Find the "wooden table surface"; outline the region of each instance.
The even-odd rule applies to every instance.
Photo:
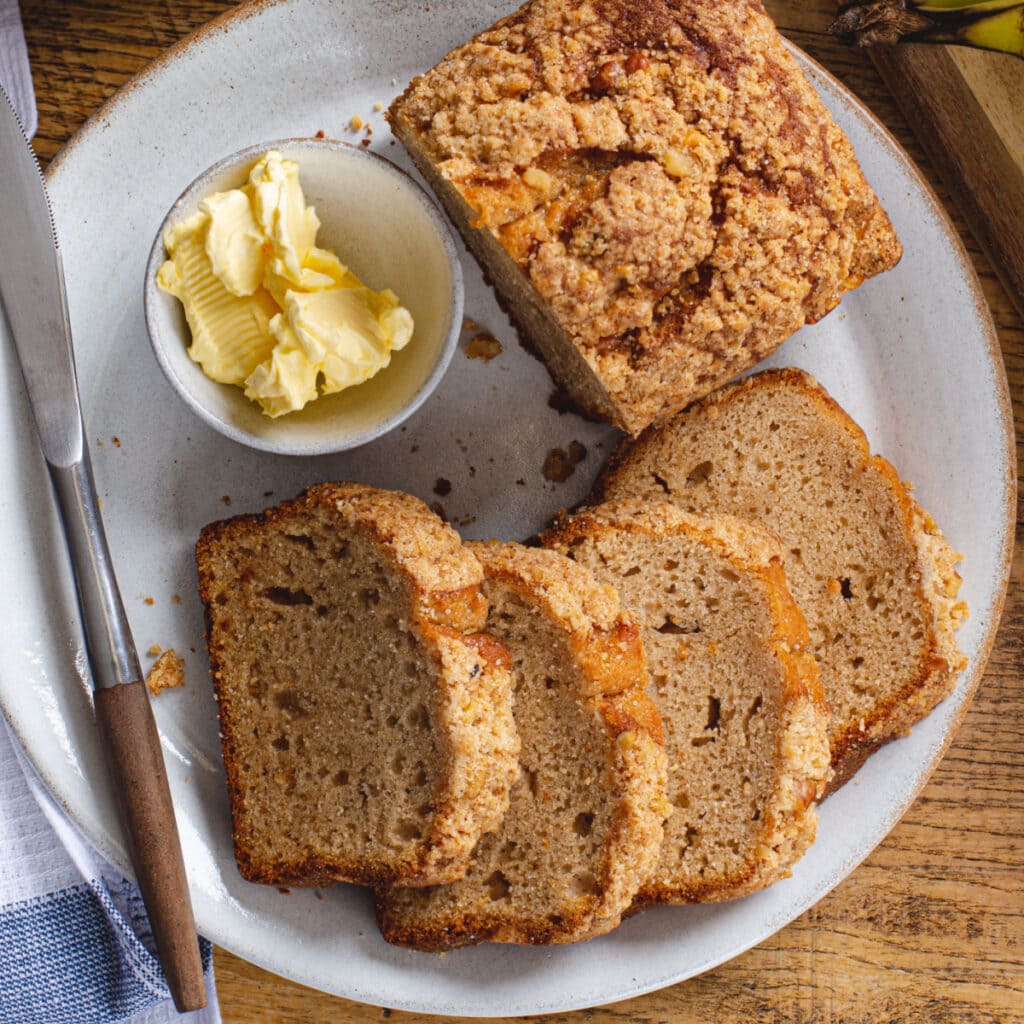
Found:
[[[1018,543],[1004,618],[985,679],[946,758],[905,818],[863,865],[812,910],[755,949],[706,975],[656,993],[599,1009],[547,1016],[544,1021],[595,1024],[629,1021],[683,1024],[785,1024],[1008,1024],[1024,1020],[1024,589],[1021,504],[1018,500]],[[218,0],[21,0],[40,114],[36,147],[47,161],[112,92],[170,44],[232,5]],[[964,224],[954,199],[944,190],[865,54],[845,49],[824,34],[834,0],[769,0],[767,5],[786,35],[827,67],[871,107],[919,163],[953,218],[975,265],[991,307],[1005,355],[1018,433],[1018,465],[1024,421],[1024,326]],[[351,1003],[285,981],[218,949],[215,963],[224,1021],[250,1024],[390,1021],[399,1024],[432,1018]]]

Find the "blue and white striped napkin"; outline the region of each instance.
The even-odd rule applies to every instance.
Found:
[[[175,1020],[195,1024],[220,1024],[209,942],[201,941],[208,1002],[206,1009],[184,1016],[176,1013],[159,964],[143,902],[137,889],[97,854],[54,803],[0,716],[0,1023],[9,1024],[169,1024]],[[30,139],[37,128],[37,114],[18,0],[0,0],[0,82],[9,94]]]
[[[211,944],[202,940],[208,1008],[187,1015],[177,1015],[154,951],[153,937],[138,890],[95,852],[55,804],[0,717],[0,1020],[7,1024],[164,1024],[175,1020],[193,1024],[220,1024],[214,981]]]
[[[203,1010],[185,1015],[177,1015],[154,951],[151,932],[139,891],[96,853],[52,800],[0,716],[0,1020],[6,1024],[162,1024],[179,1021],[189,1024],[220,1024],[221,1019],[215,993],[210,943],[201,941],[209,1005]]]

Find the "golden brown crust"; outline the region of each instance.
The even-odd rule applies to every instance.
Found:
[[[621,610],[616,592],[598,584],[588,572],[551,551],[493,542],[468,544],[482,562],[489,582],[516,594],[564,634],[583,671],[576,697],[584,711],[599,721],[616,789],[605,796],[612,804],[612,818],[597,874],[593,893],[558,902],[552,894],[546,905],[531,913],[511,914],[496,904],[481,906],[469,891],[464,899],[473,909],[455,913],[429,909],[429,904],[415,905],[416,895],[377,890],[377,916],[383,935],[389,942],[421,950],[441,951],[486,941],[525,944],[550,944],[574,942],[611,931],[656,863],[668,807],[664,800],[665,760],[661,744],[661,724],[657,709],[645,693],[646,663],[639,629],[633,616]],[[575,752],[566,750],[558,756],[571,759]],[[503,831],[498,831],[494,842],[502,841]]]
[[[397,568],[414,581],[423,620],[461,632],[474,632],[483,628],[487,612],[486,603],[480,591],[482,576],[478,563],[462,544],[458,534],[417,498],[404,492],[384,491],[359,483],[323,483],[310,488],[298,499],[308,506],[332,507],[343,523],[353,523],[371,531],[390,554]]]
[[[211,673],[218,704],[227,785],[232,807],[234,846],[239,869],[245,879],[268,884],[318,886],[341,880],[367,885],[392,884],[415,885],[436,884],[460,877],[480,833],[496,828],[507,806],[509,788],[516,775],[517,739],[512,720],[508,653],[499,642],[478,632],[485,625],[487,604],[481,590],[482,572],[478,562],[462,545],[457,534],[414,497],[345,482],[314,486],[293,500],[257,514],[243,515],[204,526],[196,545],[200,595],[205,607]],[[218,555],[240,543],[257,542],[268,532],[309,516],[325,518],[337,531],[361,531],[371,536],[407,591],[412,615],[412,627],[436,668],[431,722],[437,733],[445,770],[435,795],[436,809],[424,839],[402,857],[341,861],[315,853],[276,861],[254,853],[254,834],[247,802],[248,783],[240,756],[249,737],[237,734],[235,667],[224,655],[226,631],[245,629],[245,624],[222,621],[219,614],[229,590],[244,583],[218,574]]]
[[[478,633],[465,635],[447,626],[421,625],[423,634],[435,647],[440,684],[434,716],[447,771],[436,796],[432,824],[408,870],[403,865],[400,873],[392,872],[391,884],[417,887],[453,882],[463,876],[473,849],[482,834],[498,829],[508,807],[510,788],[518,776],[517,759],[519,744],[511,709],[511,663],[508,650],[492,636]],[[383,881],[378,875],[365,884],[376,885]]]
[[[580,403],[635,435],[766,356],[801,325],[821,319],[851,287],[898,262],[901,246],[861,172],[850,145],[798,68],[760,4],[746,0],[654,0],[641,6],[624,0],[535,0],[447,55],[436,67],[414,80],[389,111],[389,122],[511,304],[516,320],[532,330],[554,373]],[[493,270],[504,259],[517,268],[527,289]],[[538,330],[537,310],[546,311],[551,327]]]
[[[667,503],[619,500],[592,507],[561,519],[541,537],[542,543],[558,551],[571,552],[575,546],[618,532],[649,537],[687,536],[731,565],[747,589],[757,593],[766,604],[772,629],[765,641],[780,671],[779,716],[774,784],[760,811],[761,830],[741,868],[707,877],[685,877],[673,871],[674,862],[666,850],[657,875],[637,894],[635,905],[721,901],[744,896],[789,875],[791,865],[801,857],[816,836],[815,802],[823,795],[829,774],[829,756],[826,735],[828,715],[816,662],[806,649],[808,637],[806,622],[788,591],[783,566],[783,553],[777,537],[761,526],[728,516],[694,517]]]
[[[917,590],[917,603],[925,611],[918,669],[896,689],[874,701],[870,711],[852,721],[834,717],[830,740],[834,773],[828,792],[832,792],[851,778],[871,753],[885,743],[906,734],[912,726],[950,694],[966,661],[956,644],[955,633],[968,611],[957,595],[961,580],[954,567],[958,557],[947,544],[934,520],[917,503],[891,463],[879,455],[872,455],[865,433],[813,377],[796,367],[766,370],[717,391],[661,427],[652,427],[632,442],[624,442],[613,453],[595,485],[590,501],[597,502],[628,491],[630,477],[642,467],[656,473],[674,445],[673,436],[690,417],[713,419],[754,392],[774,391],[800,393],[851,447],[860,470],[881,480],[913,556],[907,582]],[[671,483],[665,474],[662,478],[668,499],[673,500]]]

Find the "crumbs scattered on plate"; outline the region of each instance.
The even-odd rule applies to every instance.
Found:
[[[542,474],[546,480],[559,483],[564,482],[574,473],[576,466],[587,456],[587,449],[581,442],[574,440],[569,443],[568,449],[553,448],[548,452],[542,467]]]
[[[475,359],[480,359],[487,362],[501,354],[503,347],[501,342],[489,332],[484,331],[477,334],[466,344],[465,353],[468,358]]]
[[[146,678],[146,684],[151,694],[156,696],[166,689],[180,687],[185,684],[184,669],[184,660],[176,654],[172,647],[163,652],[150,669]],[[159,650],[159,645],[154,645],[150,649],[151,654],[155,648]]]

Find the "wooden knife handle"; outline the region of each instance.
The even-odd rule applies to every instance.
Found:
[[[202,1008],[206,1003],[205,987],[195,924],[162,751],[145,684],[140,681],[95,690],[96,717],[104,737],[108,763],[129,840],[129,850],[170,991],[179,1013]]]

